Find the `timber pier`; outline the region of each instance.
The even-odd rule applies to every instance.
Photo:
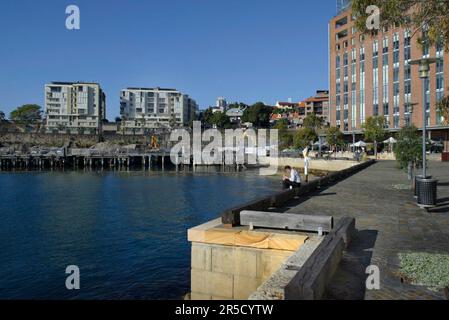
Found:
[[[139,167],[143,169],[150,169],[154,166],[158,166],[164,169],[166,165],[171,164],[170,159],[170,153],[166,150],[118,150],[108,151],[92,149],[77,149],[55,148],[43,148],[24,152],[10,152],[0,151],[0,170],[21,169],[53,169],[62,168],[81,169],[85,168],[96,169],[108,169],[106,168],[126,169]]]
[[[195,171],[200,170],[200,167],[208,167],[203,170],[209,171],[211,166],[216,171],[240,171],[250,166],[242,164],[226,165],[224,154],[220,165],[206,165],[194,163],[192,156],[189,164],[184,164],[180,154],[177,162],[173,163],[171,158],[169,149],[156,149],[142,148],[138,146],[133,148],[122,147],[112,148],[73,148],[65,147],[57,148],[35,147],[25,150],[19,150],[7,148],[0,148],[0,170],[4,171],[13,170],[37,170],[60,169],[71,169],[75,170],[82,169],[110,169],[127,170],[131,169],[150,170],[153,168],[179,170],[188,167]]]

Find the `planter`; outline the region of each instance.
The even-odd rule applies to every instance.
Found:
[[[442,162],[449,162],[449,152],[443,152],[442,155]]]

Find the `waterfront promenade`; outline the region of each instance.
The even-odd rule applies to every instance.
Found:
[[[439,180],[438,193],[438,207],[427,212],[418,208],[405,172],[398,170],[394,161],[380,161],[366,169],[344,180],[308,197],[291,201],[281,210],[290,213],[333,215],[337,221],[340,217],[347,216],[356,218],[357,231],[348,249],[345,253],[339,267],[328,288],[326,295],[326,299],[444,299],[444,293],[431,291],[426,288],[403,283],[398,272],[399,268],[398,253],[415,252],[444,253],[449,254],[449,163],[433,162],[429,164],[430,173]],[[380,270],[381,281],[379,290],[365,290],[365,270],[368,265],[377,265]]]

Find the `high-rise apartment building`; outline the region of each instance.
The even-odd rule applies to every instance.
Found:
[[[218,97],[216,101],[216,108],[222,112],[224,112],[223,113],[227,111],[228,103],[227,105],[227,100],[223,97]]]
[[[120,112],[122,119],[122,129],[129,133],[143,132],[145,129],[162,128],[167,128],[177,126],[187,126],[190,121],[194,119],[197,108],[196,102],[187,95],[180,92],[175,89],[159,88],[128,88],[121,91],[120,98]]]
[[[417,43],[418,34],[412,37],[412,31],[394,26],[377,31],[374,35],[364,35],[357,31],[354,25],[354,18],[349,7],[330,20],[330,124],[338,127],[346,134],[360,133],[364,122],[368,117],[381,115],[385,117],[388,131],[396,131],[407,124],[413,124],[419,128],[423,127],[422,104],[422,84],[418,72],[418,66],[410,65],[410,61],[426,57],[437,57],[442,59],[437,64],[431,65],[430,76],[425,85],[427,102],[425,106],[427,115],[426,120],[433,139],[443,139],[447,141],[448,127],[444,126],[442,120],[437,111],[436,104],[444,95],[449,93],[447,87],[449,83],[449,58],[448,53],[444,51],[442,45],[421,48]]]
[[[100,133],[102,122],[106,117],[106,98],[104,93],[98,83],[72,82],[53,82],[45,86],[45,105],[46,127],[46,132],[63,132],[89,134]]]

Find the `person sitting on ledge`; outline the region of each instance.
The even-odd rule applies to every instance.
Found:
[[[290,166],[285,166],[284,171],[285,169],[285,174],[283,177],[283,185],[284,189],[293,188],[299,188],[301,184],[300,176],[296,170],[291,168]]]

